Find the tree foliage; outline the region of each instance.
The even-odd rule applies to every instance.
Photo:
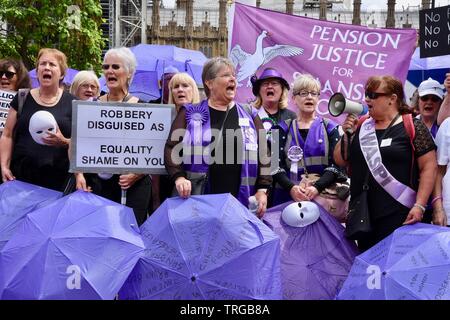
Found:
[[[36,1],[26,0],[1,0],[0,13],[0,21],[6,22],[7,30],[0,30],[0,57],[14,57],[21,58],[29,69],[34,68],[37,54],[40,48],[48,47],[59,49],[67,55],[69,66],[78,70],[91,69],[98,71],[101,63],[101,56],[105,41],[102,36],[100,26],[103,22],[101,5],[98,0],[40,0]]]

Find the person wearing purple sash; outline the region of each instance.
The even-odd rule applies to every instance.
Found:
[[[295,120],[287,120],[280,124],[280,155],[279,168],[274,173],[273,178],[276,185],[272,191],[273,197],[273,206],[290,200],[299,201],[306,201],[314,199],[321,192],[335,182],[346,180],[346,176],[333,162],[332,151],[339,138],[339,133],[336,122],[316,116],[316,109],[319,99],[321,87],[320,82],[307,73],[296,77],[293,87],[293,98],[298,108],[298,114]],[[321,176],[313,185],[304,188],[299,185],[302,174],[314,173]]]
[[[429,131],[423,122],[417,119],[412,119],[405,101],[403,86],[399,80],[391,76],[374,76],[369,78],[365,86],[365,100],[368,106],[370,117],[364,120],[359,127],[356,115],[349,114],[342,126],[343,130],[350,133],[350,142],[346,133],[336,146],[334,153],[335,162],[341,166],[347,166],[351,171],[351,177],[350,196],[356,198],[367,189],[367,199],[372,231],[362,239],[357,239],[358,246],[363,252],[386,237],[399,227],[405,224],[410,224],[422,221],[426,203],[432,191],[437,169],[435,145]],[[408,132],[406,127],[412,125],[415,132],[413,138]]]
[[[238,199],[244,206],[248,206],[250,196],[255,196],[258,203],[257,215],[261,218],[264,213],[267,205],[267,190],[271,184],[272,180],[270,173],[270,160],[265,133],[262,123],[257,114],[234,101],[237,85],[234,66],[230,60],[222,57],[217,57],[209,60],[205,63],[202,74],[202,79],[207,99],[197,104],[189,104],[181,107],[172,125],[170,134],[165,146],[165,166],[171,178],[174,182],[177,194],[184,198],[188,197],[192,194],[207,194],[230,193]],[[200,179],[201,188],[195,187]]]

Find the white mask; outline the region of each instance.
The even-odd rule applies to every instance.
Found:
[[[320,215],[320,211],[317,205],[310,201],[302,201],[300,202],[295,202],[287,206],[282,212],[282,220],[290,226],[295,227],[304,227],[309,225],[313,223],[318,220]]]
[[[56,133],[57,123],[54,117],[50,112],[46,111],[38,111],[31,116],[29,123],[29,131],[32,137],[35,142],[42,145],[46,145],[42,139],[48,137],[47,131],[49,132]]]

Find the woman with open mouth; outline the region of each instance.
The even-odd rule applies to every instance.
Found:
[[[243,205],[248,206],[250,196],[255,196],[258,206],[256,214],[260,217],[264,214],[267,204],[267,190],[271,183],[270,168],[270,159],[267,148],[265,133],[260,119],[252,110],[239,104],[234,101],[237,85],[234,65],[230,60],[222,57],[217,57],[209,60],[205,63],[202,74],[202,78],[207,98],[198,104],[189,104],[182,106],[173,123],[165,148],[165,162],[166,168],[175,185],[177,193],[185,199],[192,194],[209,194],[230,193],[240,201]],[[179,148],[174,148],[180,143],[183,148],[180,155]],[[265,155],[267,161],[263,162],[261,155]],[[180,136],[179,132],[184,132],[184,136]]]
[[[0,90],[17,91],[22,88],[31,88],[31,83],[29,75],[27,70],[22,61],[10,58],[0,59]]]
[[[150,203],[152,189],[151,186],[151,177],[147,174],[138,174],[134,173],[122,174],[114,174],[101,173],[88,179],[88,183],[82,173],[76,173],[76,188],[89,191],[116,202],[121,203],[122,199],[122,190],[126,190],[126,206],[133,209],[138,225],[143,224],[148,216],[148,210]],[[136,58],[130,49],[123,47],[110,49],[106,52],[102,66],[103,72],[108,90],[108,92],[98,98],[98,101],[111,102],[142,103],[143,101],[129,93],[129,88],[136,70]]]
[[[0,142],[2,177],[3,181],[18,179],[30,183],[59,191],[63,191],[69,177],[69,165],[68,150],[71,134],[72,102],[74,98],[71,94],[62,90],[61,85],[68,66],[65,54],[56,49],[43,48],[39,51],[36,66],[39,87],[32,89],[28,92],[20,93],[12,100],[4,130]],[[32,118],[39,114],[45,114],[47,118],[40,118],[40,122],[32,125]]]
[[[280,124],[280,143],[284,148],[280,155],[280,166],[273,179],[282,187],[274,189],[274,205],[293,200],[298,202],[313,200],[324,190],[337,181],[344,182],[347,177],[334,163],[332,156],[334,147],[339,139],[339,131],[336,123],[330,120],[316,115],[316,109],[319,101],[321,86],[319,81],[308,74],[301,74],[295,79],[292,91],[292,96],[298,108],[298,113],[296,119],[286,121]],[[311,174],[320,176],[318,180],[309,185],[303,184],[302,178]]]

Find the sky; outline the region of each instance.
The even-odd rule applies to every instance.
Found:
[[[387,0],[362,0],[362,8],[370,8],[377,9],[386,8],[387,4]],[[417,6],[421,4],[421,0],[396,0],[396,9],[399,10],[405,9],[409,6]],[[450,5],[450,0],[435,0],[435,7]],[[169,7],[174,7],[175,3],[175,0],[162,0],[163,4]],[[278,0],[281,1],[285,0]]]

